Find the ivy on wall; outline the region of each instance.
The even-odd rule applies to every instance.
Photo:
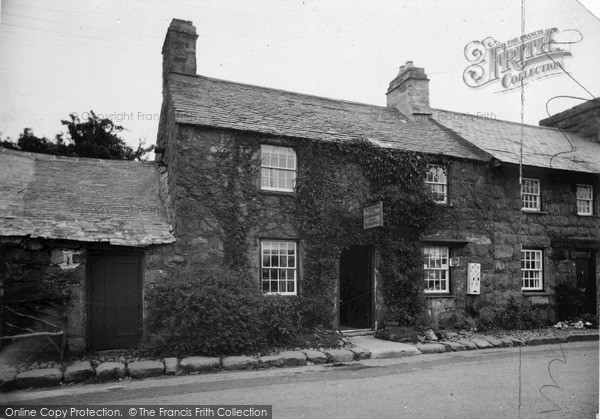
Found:
[[[438,216],[437,208],[424,187],[424,176],[428,160],[421,155],[396,149],[378,147],[365,140],[340,143],[305,141],[295,146],[299,164],[294,212],[299,222],[300,232],[305,244],[304,273],[299,288],[312,307],[313,323],[322,322],[327,325],[334,317],[333,306],[339,274],[339,261],[342,250],[353,245],[371,245],[379,252],[381,264],[377,267],[382,277],[384,302],[388,310],[387,318],[408,325],[418,324],[424,309],[421,244],[419,238]],[[384,228],[363,230],[362,208],[379,201],[384,203]],[[338,174],[349,166],[351,170],[350,180]],[[362,186],[361,177],[367,184]]]
[[[282,145],[294,147],[297,155],[298,166],[295,193],[291,199],[280,199],[281,210],[288,214],[301,238],[303,254],[303,274],[298,283],[299,295],[303,307],[306,326],[321,324],[329,325],[335,316],[334,305],[339,274],[340,255],[343,249],[355,245],[370,245],[376,249],[381,263],[377,268],[382,277],[384,302],[388,310],[387,318],[408,325],[419,323],[424,308],[421,245],[418,239],[438,217],[437,208],[424,187],[424,175],[428,161],[423,155],[401,150],[376,146],[365,140],[342,142],[322,142],[296,138],[293,142],[280,140]],[[203,186],[194,190],[193,197],[209,210],[210,216],[206,218],[206,224],[214,223],[223,240],[224,266],[239,270],[248,269],[250,248],[255,243],[249,240],[251,233],[264,222],[265,196],[258,187],[260,172],[259,150],[262,138],[234,133],[217,151],[207,152],[203,164],[196,164],[189,173],[195,173],[190,183]],[[384,228],[363,230],[362,207],[378,202],[384,201]]]

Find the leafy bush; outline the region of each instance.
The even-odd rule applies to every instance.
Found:
[[[276,295],[262,296],[260,315],[267,342],[270,346],[279,346],[296,345],[303,328],[303,317],[301,309],[301,303],[298,297],[291,297]]]
[[[554,287],[555,297],[555,307],[557,316],[559,321],[573,320],[578,316],[579,316],[585,313],[584,300],[582,293],[574,284],[567,282],[562,282]]]
[[[492,323],[497,327],[510,330],[522,330],[533,329],[547,326],[547,322],[542,315],[529,301],[525,299],[518,301],[512,296],[505,307],[497,309]]]
[[[149,292],[148,298],[151,311],[148,323],[149,338],[145,346],[146,350],[155,355],[183,356],[188,355],[206,355],[213,356],[256,352],[263,348],[267,341],[262,321],[260,304],[262,297],[255,286],[248,277],[238,272],[221,268],[196,267],[188,270],[175,280],[170,280],[159,284]]]
[[[287,297],[275,295],[263,296],[256,285],[248,276],[236,271],[224,268],[210,268],[202,266],[195,266],[188,269],[177,278],[157,285],[148,295],[149,305],[151,309],[148,326],[149,337],[143,346],[146,352],[155,356],[171,356],[204,355],[215,356],[253,353],[269,347],[295,345],[302,332],[303,325],[302,304],[298,297]]]

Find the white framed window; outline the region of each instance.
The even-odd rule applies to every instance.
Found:
[[[527,211],[541,211],[540,186],[540,181],[537,179],[531,179],[523,178],[521,186],[522,210]]]
[[[577,215],[593,215],[593,187],[590,185],[586,185],[578,184],[577,187],[576,197],[577,201]]]
[[[286,241],[273,241],[265,240],[261,242],[261,287],[264,294],[297,295],[297,247],[296,242]]]
[[[427,246],[423,248],[424,258],[425,290],[426,293],[449,293],[449,248],[446,247]]]
[[[267,190],[289,192],[294,191],[296,177],[296,153],[292,148],[267,145],[261,145],[261,190]]]
[[[537,250],[523,249],[521,252],[521,266],[522,286],[522,290],[526,291],[537,290],[543,290],[543,254],[542,250]]]
[[[429,187],[433,197],[434,202],[444,204],[448,202],[447,190],[447,178],[446,167],[441,165],[429,165],[427,170],[425,182]]]

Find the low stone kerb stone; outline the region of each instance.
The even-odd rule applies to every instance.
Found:
[[[278,367],[283,367],[284,365],[284,358],[279,354],[275,354],[277,355],[271,355],[263,356],[258,359],[259,361],[259,367],[261,368]]]
[[[458,343],[462,345],[468,350],[477,350],[478,348],[476,344],[468,340],[464,339],[460,339],[459,341],[458,339]]]
[[[500,340],[494,337],[490,336],[483,336],[482,339],[483,339],[490,343],[492,346],[497,347],[502,347],[506,345]]]
[[[80,361],[74,363],[70,365],[65,369],[64,376],[64,380],[66,383],[73,382],[77,382],[84,381],[91,378],[95,377],[96,374],[89,361]]]
[[[445,347],[447,352],[454,351],[462,351],[466,350],[465,346],[457,342],[450,341],[442,342],[442,343]]]
[[[130,377],[140,379],[150,377],[159,376],[163,374],[165,368],[163,363],[159,361],[138,361],[129,363],[127,367],[128,373]]]
[[[165,371],[165,375],[174,375],[178,373],[179,362],[177,358],[174,357],[164,358]]]
[[[285,351],[278,354],[284,358],[284,366],[301,366],[306,365],[306,356],[303,352],[299,351]]]
[[[180,365],[181,370],[187,373],[194,372],[208,371],[216,369],[221,366],[220,359],[217,357],[194,356],[188,357],[181,360]]]
[[[444,344],[417,344],[417,348],[420,352],[424,354],[437,353],[441,353],[446,352],[446,348]]]
[[[478,338],[472,338],[471,341],[473,343],[477,346],[478,349],[482,349],[493,348],[493,345],[486,340]]]
[[[358,347],[354,347],[349,349],[354,353],[356,359],[360,360],[365,359],[369,359],[371,355],[370,351],[364,348]]]
[[[252,369],[258,367],[259,363],[259,360],[253,357],[247,356],[231,356],[223,358],[222,363],[223,369],[228,370],[239,370]]]
[[[113,380],[125,377],[126,373],[126,369],[125,365],[119,362],[104,362],[96,367],[96,376],[99,380],[104,381]]]
[[[303,351],[306,356],[307,360],[315,364],[321,364],[329,362],[327,356],[323,353],[319,351],[313,350],[307,350]]]
[[[16,376],[15,381],[16,386],[23,389],[28,388],[35,388],[55,386],[59,384],[63,377],[62,371],[57,368],[49,368],[45,369],[39,369],[22,372]]]
[[[354,360],[354,353],[349,350],[337,349],[325,351],[326,355],[331,362],[336,363],[350,362]]]

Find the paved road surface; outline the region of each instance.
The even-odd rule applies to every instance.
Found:
[[[90,385],[80,385],[53,390],[21,392],[0,395],[0,402],[24,404],[125,404],[140,405],[273,404],[273,418],[595,418],[598,411],[599,377],[598,342],[581,342],[561,345],[549,345],[521,348],[497,349],[419,356],[398,359],[370,360],[339,367],[311,366],[263,371],[248,371]]]

